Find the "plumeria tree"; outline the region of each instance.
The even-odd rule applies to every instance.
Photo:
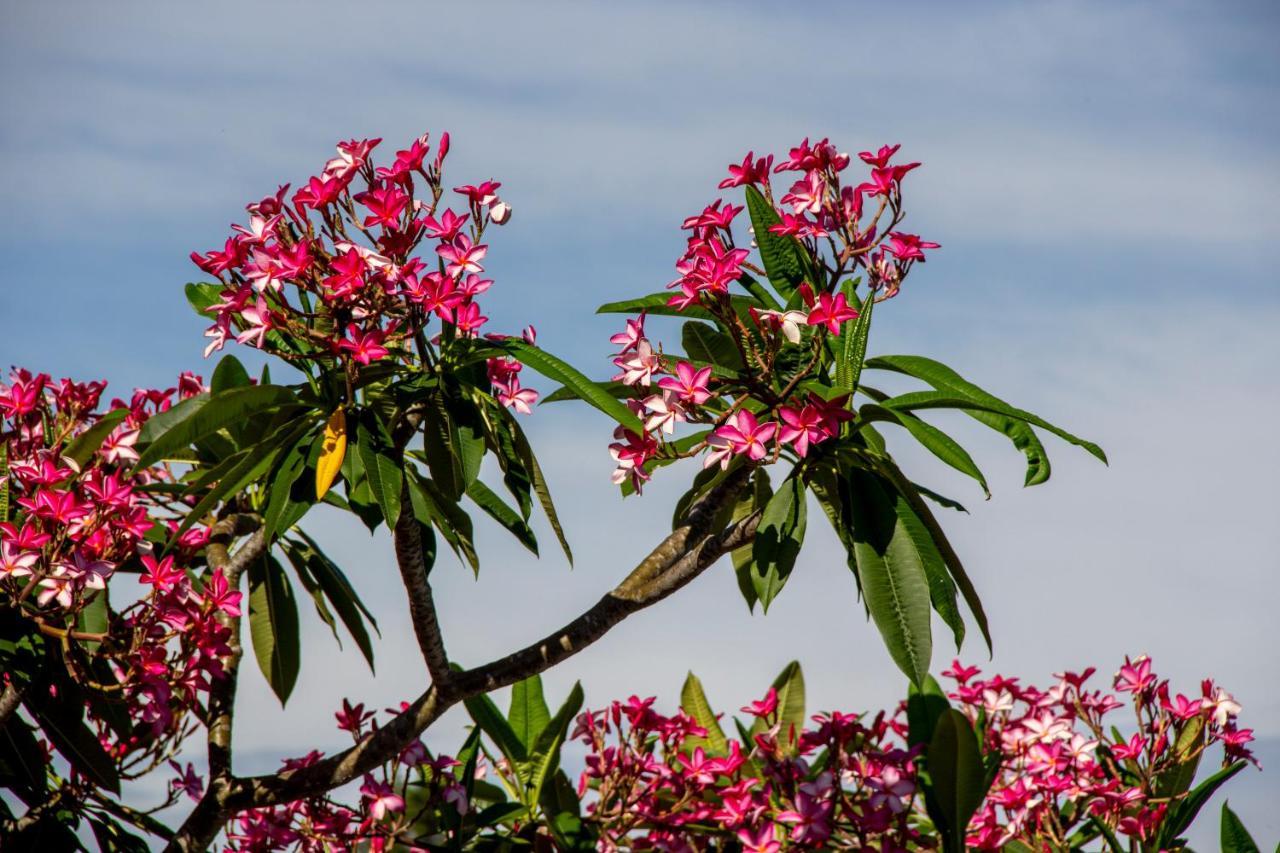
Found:
[[[807,139],[781,159],[749,153],[718,186],[730,192],[683,222],[689,241],[667,290],[600,308],[625,315],[611,378],[597,382],[539,345],[532,325],[515,335],[492,332],[482,305],[501,289],[483,275],[491,234],[513,215],[495,180],[452,187],[443,178],[450,137],[422,136],[376,166],[374,139],[345,141],[319,174],[253,203],[220,248],[191,256],[208,280],[187,285],[186,298],[208,321],[206,358],[238,343],[276,359],[258,378],[225,352],[208,379],[184,372],[173,387],[105,401],[105,387],[16,369],[0,387],[0,662],[0,839],[47,848],[145,849],[140,832],[179,850],[204,850],[220,838],[232,848],[617,849],[948,848],[1175,847],[1206,797],[1249,758],[1234,699],[1209,682],[1196,697],[1172,695],[1144,658],[1127,662],[1114,686],[1134,699],[1131,732],[1107,731],[1100,718],[1123,703],[1068,672],[1046,691],[953,664],[951,693],[931,678],[933,612],[962,644],[968,618],[991,645],[981,601],[937,515],[961,505],[918,482],[896,462],[889,440],[908,439],[988,489],[971,454],[921,415],[933,409],[957,410],[1006,435],[1027,460],[1027,486],[1051,475],[1042,435],[1056,436],[1105,461],[1102,449],[981,389],[938,361],[915,355],[868,355],[872,315],[939,246],[905,230],[904,182],[920,164],[895,162],[897,145],[851,156]],[[552,714],[537,675],[604,637],[617,623],[673,594],[728,555],[747,605],[768,610],[798,564],[812,504],[820,508],[848,555],[851,612],[859,600],[912,687],[905,704],[868,719],[834,712],[806,721],[800,667],[790,666],[729,737],[692,676],[670,717],[637,698],[583,714],[580,687]],[[622,497],[638,493],[659,470],[688,459],[689,488],[673,509],[672,530],[596,604],[544,637],[471,669],[450,660],[430,579],[442,545],[477,572],[474,514],[487,515],[536,555],[532,515],[541,512],[569,561],[573,556],[539,461],[520,423],[540,400],[525,370],[556,383],[541,402],[591,405],[617,424],[608,451]],[[305,592],[336,637],[344,633],[372,666],[374,619],[347,576],[307,532],[308,512],[321,503],[389,532],[414,635],[430,679],[383,719],[347,700],[335,716],[351,747],[288,759],[277,773],[244,776],[232,761],[235,702],[247,648],[281,703],[288,701],[301,665],[298,601]],[[461,703],[477,723],[454,755],[432,754],[421,738],[445,711]],[[158,772],[171,776],[170,796],[158,805],[123,802],[121,783]],[[589,751],[578,785],[561,762],[561,748],[576,739]],[[885,372],[915,379],[920,389],[893,395],[875,386]],[[1220,750],[1224,769],[1193,789],[1202,754]],[[679,346],[649,337],[654,321],[679,329]],[[486,694],[511,685],[512,707],[503,713]],[[181,821],[162,821],[157,810],[191,802]]]

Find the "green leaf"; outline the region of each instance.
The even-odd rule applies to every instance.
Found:
[[[638,434],[643,434],[643,424],[629,408],[602,390],[578,370],[552,354],[517,339],[508,338],[497,345],[522,363],[548,378],[555,380],[572,389],[585,401],[598,409],[626,428]]]
[[[560,522],[549,488],[537,459],[525,434],[511,414],[504,409],[499,409],[504,417],[511,431],[515,452],[531,479],[535,494],[551,527],[570,565],[573,563],[573,555]]]
[[[511,728],[522,744],[529,750],[550,721],[550,712],[545,700],[540,676],[536,674],[514,684],[512,688],[509,713],[507,718]]]
[[[86,465],[108,436],[129,414],[129,408],[120,408],[104,414],[91,426],[70,442],[63,451],[62,455],[73,460],[81,467]]]
[[[1005,416],[1046,430],[1068,442],[1083,448],[1100,461],[1107,462],[1106,454],[1098,445],[1079,438],[1031,413],[1008,405],[1000,401],[978,400],[957,396],[945,391],[917,391],[896,396],[883,401],[883,405],[905,411],[938,408],[952,408],[970,411],[976,411]]]
[[[300,642],[297,610],[292,588],[282,568],[272,555],[268,554],[265,558],[252,563],[249,570],[250,597],[249,624],[252,643],[260,669],[283,707],[289,697],[296,682],[300,666]]]
[[[683,310],[668,305],[671,293],[660,292],[629,300],[607,303],[597,308],[597,314],[637,314],[642,312],[651,315],[679,317],[685,319],[697,319],[715,321],[716,317],[710,310],[698,305],[691,305]],[[746,314],[749,308],[755,306],[755,300],[735,295],[730,297],[730,303],[736,312],[741,315]]]
[[[528,756],[528,751],[520,738],[493,701],[487,695],[478,695],[464,700],[464,705],[472,719],[483,732],[488,735],[504,756],[513,766],[524,763]]]
[[[1222,853],[1259,853],[1259,848],[1256,843],[1239,818],[1229,807],[1225,801],[1222,808],[1221,819],[1220,840]]]
[[[1214,773],[1203,781],[1184,798],[1175,803],[1169,810],[1154,841],[1157,849],[1163,849],[1190,827],[1202,808],[1212,796],[1225,782],[1244,769],[1248,762],[1238,761]]]
[[[709,705],[701,681],[690,671],[682,687],[680,708],[686,713],[691,716],[698,725],[707,731],[706,737],[695,737],[685,741],[690,751],[700,746],[708,753],[714,755],[726,755],[728,751],[728,742],[716,716]]]
[[[738,279],[738,283],[753,297],[758,301],[763,308],[771,310],[780,310],[782,306],[768,289],[752,276],[744,272]]]
[[[951,706],[945,692],[934,678],[929,674],[920,688],[913,684],[908,685],[907,713],[908,723],[908,747],[914,747],[920,744],[927,744],[933,737],[940,719]]]
[[[937,389],[981,402],[1002,402],[997,398],[966,380],[949,367],[931,359],[919,356],[881,356],[867,361],[869,367],[903,373],[925,381]],[[1047,454],[1031,427],[1020,420],[985,411],[969,410],[967,414],[984,424],[1008,436],[1017,449],[1024,453],[1028,465],[1025,486],[1036,485],[1049,479],[1051,470]]]
[[[985,477],[970,455],[962,446],[943,431],[908,412],[875,404],[866,404],[860,408],[860,417],[864,422],[885,421],[898,424],[903,427],[926,449],[943,462],[977,481],[989,499],[990,491]]]
[[[372,413],[365,411],[361,416],[357,424],[355,451],[359,454],[367,482],[389,528],[394,527],[399,517],[401,509],[401,494],[403,487],[403,474],[400,464],[394,459],[392,445]]]
[[[988,620],[977,591],[939,523],[917,489],[891,460],[886,457],[878,460],[877,466],[886,477],[895,484],[899,496],[905,499],[929,533],[935,546],[945,562],[947,569],[965,600],[979,627],[989,651],[993,649]]]
[[[682,330],[682,344],[687,354],[693,361],[710,364],[733,370],[743,370],[742,357],[732,337],[705,323],[694,321],[684,323]]]
[[[758,511],[762,512],[772,497],[772,490],[767,468],[758,466],[752,474],[752,487],[737,500],[731,513],[730,522],[734,524]],[[749,543],[731,552],[731,558],[740,591],[747,604],[749,611],[753,611],[758,599],[753,580],[754,571],[754,543]],[[673,529],[679,525],[673,524]]]
[[[560,753],[570,725],[582,707],[584,697],[580,683],[576,682],[569,695],[553,717],[541,731],[529,753],[529,759],[532,765],[532,771],[529,783],[527,803],[532,807],[540,801],[543,787],[545,783],[559,767]]]
[[[940,717],[926,753],[926,765],[931,779],[925,795],[930,815],[942,833],[945,849],[951,853],[960,853],[966,849],[965,836],[969,821],[985,797],[987,789],[986,775],[977,739],[966,717],[959,711],[948,709]]]
[[[357,645],[372,671],[374,671],[374,656],[371,639],[365,626],[366,621],[378,632],[377,623],[342,570],[320,550],[314,541],[299,530],[298,534],[307,544],[309,548],[299,553],[299,558],[305,562],[306,567],[319,586]]]
[[[432,479],[442,493],[455,502],[461,498],[466,489],[466,473],[464,469],[460,435],[443,395],[436,393],[429,398],[430,407],[423,427],[424,435],[424,451]]]
[[[765,506],[752,548],[752,563],[751,578],[756,595],[765,612],[789,578],[803,544],[806,527],[806,513],[805,486],[800,477],[793,473],[782,485]]]
[[[535,535],[532,530],[520,515],[480,480],[474,480],[467,489],[467,495],[488,515],[509,532],[523,545],[535,555],[539,554]]]
[[[313,447],[316,437],[307,433],[286,450],[269,483],[267,502],[263,514],[263,523],[264,535],[270,544],[278,533],[287,528],[282,522],[287,517],[295,514],[290,511],[290,505],[298,503],[294,497],[298,491],[294,486],[307,466],[308,458],[312,455]]]
[[[224,391],[236,388],[247,387],[253,384],[251,378],[241,362],[233,355],[228,354],[222,357],[215,369],[211,379],[210,386],[211,392],[216,395]]]
[[[630,386],[620,382],[592,382],[597,388],[613,397],[620,399],[625,399],[634,395],[634,389]],[[566,386],[561,387],[540,399],[541,404],[582,399],[577,392]]]
[[[853,495],[852,507],[854,550],[861,589],[872,618],[880,631],[892,658],[918,687],[927,675],[932,651],[928,578],[919,553],[895,511],[892,486],[874,474],[855,469],[848,473]]]
[[[869,337],[871,318],[875,303],[875,291],[869,291],[860,308],[858,318],[845,322],[841,337],[842,345],[841,355],[836,367],[836,384],[852,393],[857,390],[865,359]]]
[[[184,291],[185,295],[194,310],[204,316],[214,304],[220,301],[220,295],[224,289],[223,285],[216,283],[193,283],[185,284]]]
[[[106,853],[148,853],[150,846],[144,839],[124,829],[116,820],[99,815],[89,819],[90,828],[101,852]]]
[[[473,525],[469,516],[456,504],[440,493],[433,482],[424,478],[412,467],[405,471],[409,477],[411,508],[416,519],[425,526],[434,526],[444,536],[446,541],[459,557],[465,560],[476,574],[479,570],[479,559],[475,550]]]
[[[76,689],[70,683],[58,683],[59,695],[55,697],[50,695],[48,690],[37,686],[27,691],[24,703],[54,748],[81,774],[92,783],[118,796],[120,792],[120,779],[115,762],[105,751],[96,735],[82,719],[86,704],[76,700]]]
[[[136,465],[139,469],[166,458],[168,454],[187,448],[190,444],[225,427],[242,424],[248,416],[296,402],[290,389],[279,386],[252,386],[232,389],[218,394],[206,393],[184,400],[171,408],[152,417],[141,427],[138,444],[145,446]]]
[[[780,223],[781,219],[777,212],[754,186],[747,186],[745,192],[746,202],[756,241],[770,282],[785,301],[789,299],[804,278],[804,264],[801,246],[794,237],[770,233],[769,228]]]

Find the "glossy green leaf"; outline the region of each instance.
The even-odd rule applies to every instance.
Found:
[[[634,389],[630,386],[620,382],[592,382],[600,390],[618,399],[625,399],[634,395]],[[562,386],[539,400],[540,404],[576,400],[582,399],[577,392],[566,386]]]
[[[908,685],[908,696],[906,706],[908,725],[908,746],[914,747],[920,744],[926,744],[932,739],[940,718],[951,706],[948,698],[945,692],[933,676],[929,675],[924,679],[924,684],[918,687],[913,683]]]
[[[538,546],[534,532],[520,515],[480,480],[474,480],[467,489],[467,496],[481,509],[511,534],[534,555],[538,555]]]
[[[500,347],[523,364],[543,375],[572,389],[585,401],[613,419],[618,423],[638,434],[643,433],[643,424],[628,407],[603,391],[578,370],[562,360],[544,350],[513,338],[509,338],[499,343]]]
[[[524,468],[529,474],[535,494],[544,513],[570,565],[573,563],[573,555],[562,527],[548,486],[539,463],[526,436],[509,412],[501,410],[507,421],[514,443],[514,448]]]
[[[1220,835],[1221,853],[1259,853],[1259,847],[1236,814],[1229,807],[1228,803],[1224,801],[1221,814]]]
[[[716,317],[711,311],[699,305],[691,305],[682,310],[667,304],[672,295],[668,292],[660,292],[629,300],[607,303],[597,308],[597,314],[638,314],[642,312],[651,315],[678,317],[684,319],[695,319],[715,321]],[[750,307],[755,305],[755,299],[732,295],[729,302],[739,315],[745,315]]]
[[[464,700],[464,706],[474,722],[493,742],[506,759],[513,765],[524,763],[528,756],[528,751],[520,738],[496,705],[488,696],[481,694]]]
[[[310,546],[302,556],[311,575],[317,582],[369,665],[370,670],[374,672],[374,657],[371,639],[365,625],[366,621],[377,633],[378,629],[376,620],[362,601],[343,571],[324,554],[309,537],[299,531],[298,535]]]
[[[435,394],[430,397],[428,413],[423,426],[425,456],[432,479],[441,493],[456,502],[466,492],[466,475],[459,431],[443,395]]]
[[[990,498],[990,490],[984,475],[971,456],[961,445],[940,429],[908,412],[875,404],[866,404],[859,410],[863,422],[884,421],[898,424],[907,430],[917,442],[937,458],[956,470],[969,476],[978,482],[986,496]]]
[[[203,437],[231,425],[240,425],[250,416],[295,402],[295,397],[289,389],[279,386],[252,386],[232,389],[218,394],[204,393],[183,401],[169,409],[153,416],[142,426],[139,437],[139,445],[144,447],[136,464],[139,468],[147,467],[165,458],[171,453],[182,450]]]
[[[687,740],[686,745],[689,751],[701,746],[710,755],[726,755],[728,751],[728,741],[715,714],[712,710],[706,696],[701,681],[690,671],[681,689],[681,709],[692,718],[701,727],[707,731],[706,737],[694,737]]]
[[[779,488],[765,506],[753,544],[751,578],[756,595],[765,612],[789,578],[803,544],[807,521],[805,487],[801,478],[793,474]]]
[[[405,472],[409,476],[411,509],[418,521],[428,527],[433,526],[439,531],[454,552],[478,574],[479,570],[479,560],[475,549],[473,524],[469,516],[456,504],[440,493],[433,482],[422,477],[411,467]]]
[[[968,823],[986,796],[987,778],[977,738],[966,717],[958,710],[948,709],[940,715],[926,753],[929,784],[926,790],[926,800],[930,815],[943,835],[944,849],[950,853],[960,853],[966,849],[965,838]]]
[[[513,732],[527,750],[532,748],[535,741],[550,721],[551,717],[543,692],[541,677],[536,674],[515,684],[512,687],[509,712],[507,718]]]
[[[539,734],[529,754],[532,770],[529,782],[527,803],[531,805],[539,802],[545,783],[559,767],[561,750],[571,724],[583,705],[584,697],[580,683],[575,683],[568,696],[556,713]]]
[[[731,336],[708,324],[696,321],[685,322],[682,328],[682,344],[687,354],[693,362],[710,364],[736,371],[744,369],[741,355]]]
[[[220,295],[224,288],[222,284],[203,282],[194,282],[185,284],[184,293],[189,303],[196,312],[202,315],[206,315],[209,309],[221,299]]]
[[[355,449],[360,458],[367,482],[389,528],[394,527],[400,515],[403,484],[403,475],[401,465],[393,456],[393,450],[390,441],[370,413],[364,412],[357,423]]]
[[[859,308],[859,316],[854,320],[846,321],[841,338],[841,353],[836,370],[836,385],[852,393],[857,391],[866,355],[872,314],[875,304],[875,292],[870,290]]]
[[[252,563],[249,570],[249,627],[254,653],[263,674],[282,705],[286,703],[296,682],[300,666],[300,645],[298,616],[293,591],[283,569],[272,555]]]
[[[770,282],[785,301],[789,299],[804,278],[804,265],[801,247],[798,241],[791,236],[772,234],[769,228],[780,223],[781,219],[776,211],[755,187],[747,186],[745,190],[746,204],[752,224],[755,239]]]
[[[236,388],[247,387],[253,384],[251,378],[241,362],[233,355],[227,354],[221,358],[214,371],[210,383],[211,394],[217,395],[225,391]]]
[[[1154,841],[1157,849],[1164,849],[1189,828],[1203,807],[1216,791],[1231,778],[1245,768],[1248,762],[1238,761],[1213,774],[1204,780],[1185,797],[1171,806]]]
[[[764,308],[770,310],[780,310],[782,305],[766,287],[749,274],[743,272],[738,279],[738,283]]]
[[[847,474],[852,491],[853,539],[857,570],[864,599],[893,659],[914,684],[921,685],[927,675],[932,652],[930,620],[930,596],[927,573],[917,549],[895,512],[892,486],[874,474],[855,469]]]
[[[107,437],[129,414],[129,408],[120,408],[102,415],[97,421],[68,444],[61,454],[65,457],[70,458],[82,467],[88,463]]]
[[[773,495],[767,467],[758,467],[752,473],[751,487],[735,503],[729,522],[736,523],[758,511],[763,512]],[[734,550],[730,555],[739,589],[750,611],[754,611],[758,598],[753,580],[754,570],[754,543],[749,543]]]

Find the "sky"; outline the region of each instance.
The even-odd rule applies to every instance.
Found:
[[[1111,466],[1051,439],[1052,481],[1023,490],[1020,458],[1002,438],[962,419],[936,419],[968,446],[994,486],[992,500],[896,435],[888,436],[910,472],[969,506],[943,520],[987,604],[996,647],[992,661],[976,641],[963,648],[964,660],[1044,682],[1063,669],[1096,665],[1105,677],[1129,654],[1147,653],[1184,693],[1212,675],[1237,696],[1273,764],[1280,759],[1280,663],[1277,450],[1280,199],[1280,13],[1265,3],[866,4],[516,4],[331,3],[17,4],[0,5],[0,363],[110,381],[118,392],[168,383],[183,368],[205,372],[201,321],[187,310],[181,284],[199,277],[186,255],[219,245],[247,202],[318,171],[338,139],[381,135],[392,152],[423,132],[452,134],[448,181],[500,180],[515,217],[491,237],[488,270],[498,282],[484,305],[498,331],[537,325],[540,344],[605,379],[615,317],[594,315],[597,304],[660,290],[684,245],[678,222],[713,199],[728,162],[826,135],[847,152],[894,142],[925,165],[907,179],[909,228],[943,245],[876,316],[871,352],[928,354],[996,393],[1105,446]],[[675,699],[688,669],[702,676],[714,705],[730,711],[756,697],[789,659],[804,664],[812,710],[882,708],[902,695],[903,681],[865,617],[832,532],[815,522],[791,583],[766,616],[746,612],[727,565],[714,568],[678,596],[633,618],[545,679],[553,698],[581,678],[591,705],[634,693]],[[609,423],[592,411],[558,403],[526,419],[578,556],[572,572],[549,546],[537,561],[486,527],[478,580],[447,556],[433,573],[451,654],[471,665],[542,636],[593,602],[663,535],[692,470],[666,469],[643,497],[621,501],[609,483]],[[387,538],[320,511],[305,523],[333,552],[380,619],[376,677],[350,649],[341,653],[313,613],[304,613],[304,663],[295,696],[283,711],[255,672],[242,679],[236,758],[245,771],[271,770],[283,756],[342,746],[331,714],[345,695],[386,707],[424,687]],[[1275,772],[1247,773],[1230,795],[1263,844],[1280,838]],[[430,732],[430,744],[447,750],[461,741],[464,719],[453,713]],[[955,652],[937,631],[935,671]]]

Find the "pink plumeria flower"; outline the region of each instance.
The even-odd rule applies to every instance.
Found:
[[[460,234],[450,243],[444,243],[437,247],[437,254],[447,262],[446,272],[450,277],[457,279],[465,273],[477,273],[482,272],[483,268],[480,263],[487,254],[487,245],[475,245],[467,234]]]
[[[624,355],[629,351],[635,349],[644,337],[644,323],[646,314],[642,313],[636,319],[627,319],[625,331],[610,336],[610,343],[622,347],[619,354]]]
[[[940,244],[921,240],[918,235],[909,234],[898,232],[891,232],[885,246],[885,250],[903,261],[912,260],[918,260],[923,263],[926,258],[923,250],[940,248]]]
[[[271,313],[264,299],[260,295],[255,304],[245,307],[241,313],[242,318],[249,323],[247,327],[237,335],[235,339],[239,343],[250,343],[258,348],[262,348],[266,332],[273,328],[273,321]]]
[[[1211,698],[1206,698],[1202,701],[1204,709],[1209,710],[1214,724],[1219,727],[1225,727],[1229,719],[1236,716],[1241,712],[1242,708],[1229,693],[1219,687]]]
[[[52,574],[39,580],[40,591],[37,595],[37,601],[40,606],[47,606],[50,601],[56,600],[59,605],[65,609],[71,607],[75,585],[75,578],[67,572],[64,567],[59,566],[54,569]]]
[[[859,317],[859,312],[851,307],[848,303],[844,293],[839,293],[834,296],[825,292],[818,295],[818,303],[809,314],[806,321],[809,325],[818,326],[825,326],[830,334],[837,336],[841,333],[842,323]]]
[[[361,793],[368,805],[370,815],[376,820],[383,820],[388,814],[402,812],[406,806],[403,798],[396,794],[388,783],[376,781],[370,776],[366,775],[364,784],[360,787]]]
[[[514,380],[508,383],[495,386],[499,402],[503,405],[509,407],[522,414],[528,415],[532,413],[532,406],[538,399],[538,394],[534,389],[520,387],[519,382]]]
[[[31,570],[38,563],[40,555],[35,552],[22,549],[19,544],[10,540],[0,541],[0,578],[6,577],[10,578],[25,577],[32,574]]]
[[[710,366],[697,370],[691,363],[681,361],[677,364],[675,375],[659,380],[658,387],[675,392],[681,400],[693,405],[701,405],[713,396],[707,387],[712,370]]]
[[[664,391],[663,393],[651,395],[642,401],[647,413],[645,424],[646,431],[653,432],[659,429],[665,434],[672,435],[676,423],[686,420],[685,410],[679,395],[672,391]]]
[[[641,339],[637,343],[632,353],[628,356],[620,356],[614,359],[614,364],[623,371],[614,377],[612,381],[619,381],[627,385],[648,387],[651,383],[653,373],[660,369],[660,358],[647,339]]]
[[[741,712],[749,714],[758,718],[765,718],[770,716],[776,712],[778,701],[778,696],[776,688],[771,687],[763,699],[758,701],[753,702],[748,705],[741,708]]]
[[[726,423],[715,431],[715,435],[728,442],[730,450],[735,454],[744,455],[753,461],[758,461],[767,455],[767,443],[773,439],[779,425],[775,422],[758,423],[753,414],[745,410],[739,410]]]
[[[348,327],[346,336],[338,345],[340,349],[351,353],[353,360],[363,365],[367,365],[388,355],[389,351],[382,345],[388,331],[375,328],[365,332],[358,326],[353,324]]]
[[[903,777],[901,770],[894,766],[890,765],[884,767],[878,776],[870,776],[866,778],[866,783],[874,792],[869,800],[869,805],[873,808],[887,807],[894,814],[900,814],[907,809],[907,801],[916,790],[913,782]]]

